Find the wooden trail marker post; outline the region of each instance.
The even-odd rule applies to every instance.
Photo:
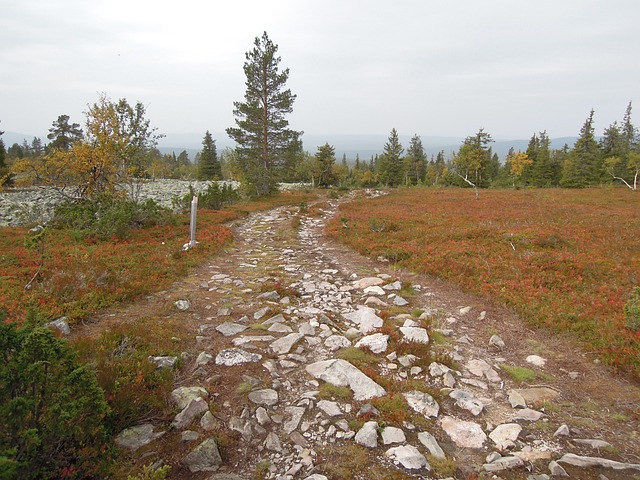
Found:
[[[197,245],[196,236],[197,209],[198,201],[198,197],[194,196],[191,203],[190,231],[190,240],[188,244],[188,248],[192,248]]]

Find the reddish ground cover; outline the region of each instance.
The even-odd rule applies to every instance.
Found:
[[[623,307],[633,287],[640,284],[640,194],[624,189],[610,188],[581,190],[483,190],[478,201],[469,189],[411,189],[394,191],[390,195],[348,204],[327,228],[331,235],[367,255],[375,257],[382,256],[404,267],[454,281],[468,290],[497,299],[512,307],[532,324],[577,334],[588,349],[596,351],[609,364],[638,374],[640,370],[640,332],[627,330]]]
[[[238,204],[227,210],[219,211],[202,210],[198,211],[197,248],[182,253],[181,248],[189,239],[189,219],[187,215],[181,216],[177,225],[156,227],[132,231],[130,237],[124,240],[115,238],[109,241],[85,240],[74,239],[70,231],[48,230],[44,242],[44,265],[28,290],[24,289],[38,270],[42,255],[40,247],[29,248],[27,239],[35,235],[26,228],[0,227],[0,307],[8,312],[7,321],[22,320],[29,307],[35,307],[44,318],[65,315],[71,321],[85,317],[106,307],[166,288],[192,268],[223,248],[234,236],[223,223],[254,211],[286,204],[294,204],[307,200],[309,195],[299,192],[286,193],[258,201]]]

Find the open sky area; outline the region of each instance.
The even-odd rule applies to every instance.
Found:
[[[100,91],[115,100],[125,97],[131,104],[141,100],[153,125],[164,135],[219,132],[233,125],[233,102],[243,100],[245,52],[252,48],[254,38],[267,31],[282,59],[281,66],[291,70],[287,85],[297,97],[290,127],[312,134],[388,134],[393,126],[402,134],[465,137],[482,127],[497,139],[529,138],[533,132],[545,130],[553,137],[576,136],[592,107],[595,111],[596,133],[623,117],[628,101],[639,102],[640,1],[636,0],[519,0],[438,0],[269,0],[221,2],[190,0],[173,1],[157,0],[2,0],[0,10],[0,129],[45,137],[50,126],[60,114],[68,114],[73,122],[84,124],[87,105],[96,101]]]

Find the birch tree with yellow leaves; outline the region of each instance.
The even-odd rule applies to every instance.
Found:
[[[142,184],[147,176],[147,169],[151,162],[150,153],[162,136],[156,133],[156,129],[151,127],[143,104],[138,102],[132,107],[125,98],[114,102],[102,93],[97,102],[89,106],[86,115],[86,133],[84,139],[73,143],[69,149],[55,148],[48,154],[38,158],[22,159],[14,164],[13,170],[23,184],[39,184],[53,187],[66,196],[72,198],[95,198],[103,194],[116,195],[126,195],[136,200]]]

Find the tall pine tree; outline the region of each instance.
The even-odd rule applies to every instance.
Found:
[[[284,89],[289,73],[289,69],[279,70],[281,58],[276,55],[278,47],[269,38],[265,31],[261,37],[255,37],[253,50],[246,53],[246,60],[243,68],[246,78],[246,90],[243,102],[234,102],[234,112],[236,127],[227,128],[226,132],[237,144],[236,150],[239,158],[241,168],[250,194],[258,196],[268,195],[276,190],[278,181],[277,168],[283,161],[285,151],[296,133],[301,136],[301,132],[295,132],[289,129],[286,115],[292,112],[296,96],[288,89]]]
[[[48,145],[48,149],[55,149],[68,151],[74,143],[82,139],[83,137],[83,131],[78,123],[69,124],[69,115],[60,115],[52,124],[47,137],[51,141]]]

